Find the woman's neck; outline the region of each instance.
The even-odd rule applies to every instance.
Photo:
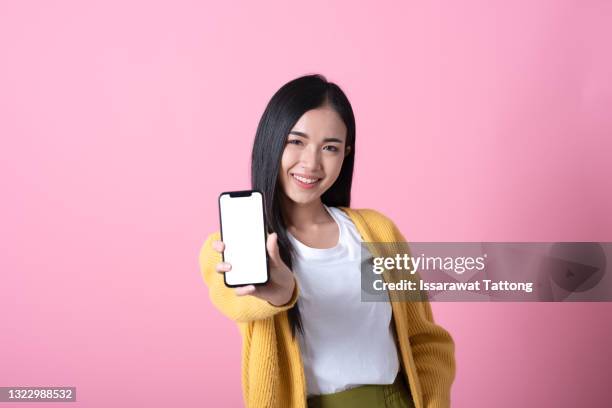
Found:
[[[288,227],[299,229],[307,228],[314,225],[327,223],[333,220],[323,205],[322,201],[319,199],[310,203],[305,204],[297,203],[285,197],[282,204],[285,219]]]

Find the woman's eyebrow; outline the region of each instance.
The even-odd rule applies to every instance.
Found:
[[[295,131],[293,130],[289,133],[298,136],[305,137],[303,138],[308,138],[308,135],[305,133],[299,131]],[[326,138],[322,141],[326,142],[330,142],[343,143],[343,140],[336,138]]]

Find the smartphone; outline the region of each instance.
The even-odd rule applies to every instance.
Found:
[[[265,217],[263,195],[260,191],[254,190],[224,192],[219,195],[219,206],[221,238],[225,245],[222,255],[223,261],[231,264],[232,269],[224,274],[225,285],[229,287],[235,287],[247,285],[263,285],[269,281],[269,267],[266,243]]]

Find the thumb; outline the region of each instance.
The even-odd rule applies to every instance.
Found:
[[[279,250],[278,243],[278,237],[277,233],[273,233],[268,236],[266,245],[269,256],[274,266],[279,267],[282,263]]]

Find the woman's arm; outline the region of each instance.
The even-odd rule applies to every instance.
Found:
[[[289,302],[281,306],[276,306],[263,299],[250,295],[238,296],[233,289],[226,286],[225,285],[222,273],[217,272],[216,265],[222,261],[221,253],[215,251],[212,245],[213,241],[220,240],[220,234],[217,232],[212,234],[207,238],[200,251],[199,258],[199,263],[202,276],[209,289],[209,296],[212,302],[218,310],[232,320],[238,322],[246,322],[269,318],[280,312],[290,309],[294,305],[297,300],[299,291],[296,281],[293,293]]]
[[[424,301],[420,302],[406,302],[406,308],[411,321],[407,325],[409,339],[423,394],[424,408],[441,408],[450,406],[450,390],[455,377],[456,368],[455,357],[455,344],[450,334],[443,328],[435,323],[430,302]],[[407,242],[397,227],[393,223],[393,228],[396,242]]]
[[[455,362],[454,353],[455,347],[453,339],[446,330],[434,322],[429,302],[413,302],[413,306],[418,306],[420,316],[413,318],[408,326],[409,336],[413,357],[422,389],[424,408],[436,408],[449,407],[451,386],[455,377]]]

